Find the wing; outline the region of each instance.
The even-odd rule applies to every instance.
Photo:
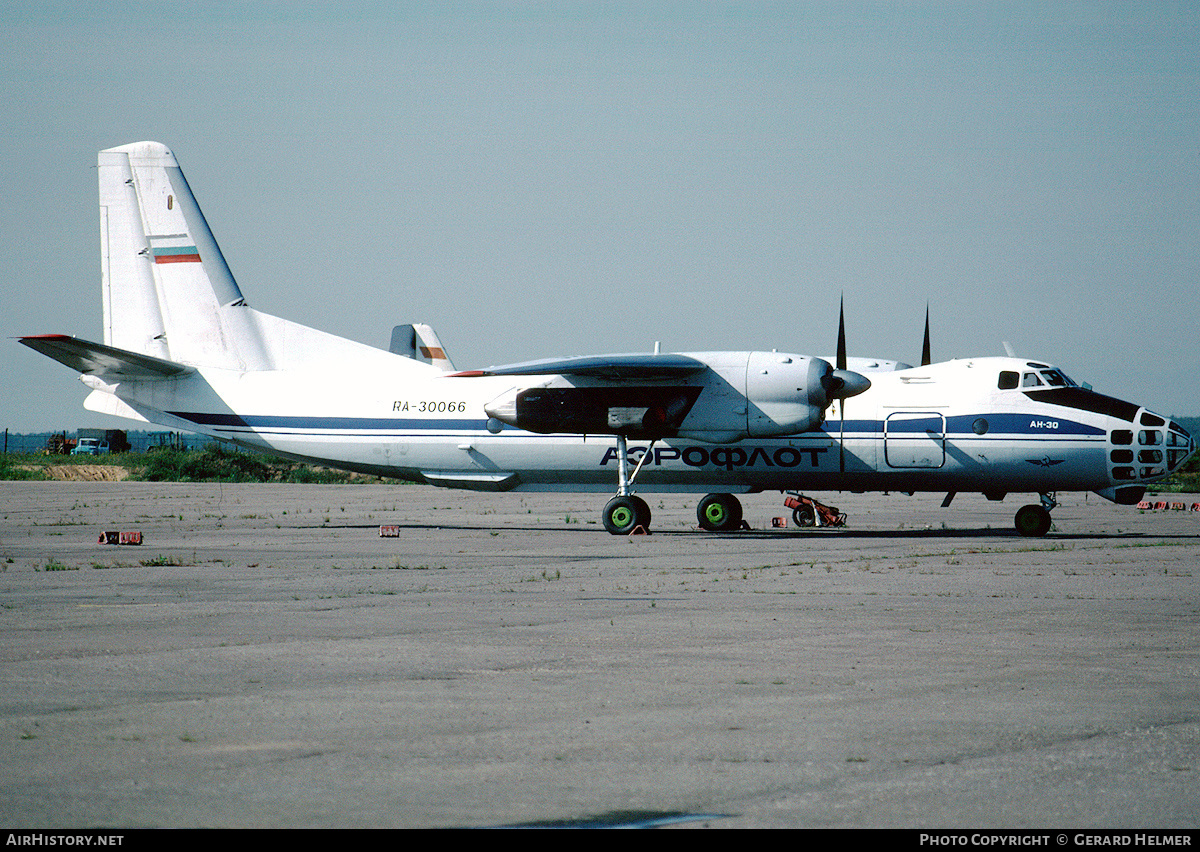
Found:
[[[708,365],[698,359],[676,354],[612,354],[538,360],[450,374],[453,377],[560,375],[581,376],[618,381],[672,379],[704,371]]]
[[[178,378],[192,372],[192,368],[178,363],[64,335],[39,335],[19,338],[19,342],[61,363],[82,374],[93,375],[108,381]]]

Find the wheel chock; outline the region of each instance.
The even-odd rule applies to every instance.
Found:
[[[634,529],[627,535],[630,537],[637,535],[651,535],[651,532],[644,526],[640,524],[634,527]]]
[[[113,545],[141,545],[143,542],[142,533],[138,531],[119,532],[117,531],[106,531],[101,533],[98,539],[98,544]]]
[[[771,522],[772,528],[787,528],[787,521],[786,517],[773,517]]]
[[[400,537],[400,525],[380,525],[379,530],[379,537]]]

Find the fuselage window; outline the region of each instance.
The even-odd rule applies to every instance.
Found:
[[[1043,383],[1036,373],[1029,372],[1031,373],[1025,373],[1023,378],[1022,385],[1024,387],[1033,387],[1042,386]]]
[[[999,376],[998,385],[998,389],[1005,390],[1018,388],[1020,379],[1019,373],[1013,371],[1001,371]]]
[[[1160,431],[1154,430],[1143,430],[1139,432],[1139,444],[1146,446],[1152,446],[1159,445],[1162,439]]]
[[[1133,434],[1131,430],[1114,430],[1111,434],[1111,440],[1114,445],[1131,445],[1133,442]]]

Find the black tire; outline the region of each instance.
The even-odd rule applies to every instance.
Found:
[[[648,532],[650,527],[652,517],[650,508],[644,499],[637,496],[631,496],[630,499],[635,503],[637,518],[637,525],[640,525],[644,530]]]
[[[726,494],[710,494],[700,501],[697,508],[697,516],[700,526],[704,529],[710,531],[732,531],[740,528],[743,516],[740,501],[732,495]]]
[[[651,517],[650,509],[643,499],[635,496],[617,496],[608,502],[603,511],[603,522],[607,531],[614,535],[628,535],[640,526],[648,531]]]
[[[1024,506],[1018,510],[1015,516],[1015,527],[1019,534],[1030,537],[1037,537],[1044,536],[1049,530],[1052,522],[1050,514],[1044,507],[1034,504]]]
[[[807,505],[803,505],[793,510],[793,521],[799,527],[814,527],[816,524],[816,513],[814,507]]]

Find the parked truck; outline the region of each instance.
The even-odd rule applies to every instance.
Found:
[[[78,440],[74,448],[70,451],[72,455],[98,455],[111,453],[128,452],[131,447],[128,441],[126,432],[122,430],[80,429]]]

